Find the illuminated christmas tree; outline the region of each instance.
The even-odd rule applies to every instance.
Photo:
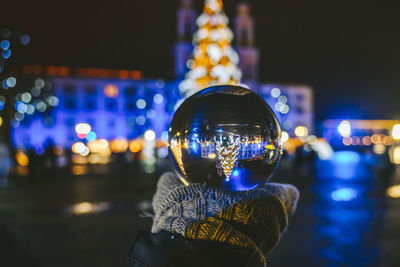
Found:
[[[188,62],[190,70],[186,75],[186,79],[178,86],[185,98],[209,86],[215,85],[232,84],[240,84],[241,72],[237,66],[239,59],[238,55],[231,46],[231,42],[233,38],[233,34],[228,25],[229,20],[223,11],[223,5],[221,0],[205,0],[204,10],[197,20],[198,30],[194,35],[193,39],[194,49],[194,58]]]

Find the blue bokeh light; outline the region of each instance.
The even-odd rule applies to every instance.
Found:
[[[332,192],[331,195],[332,200],[337,201],[350,201],[356,198],[357,196],[357,191],[351,188],[341,188]]]
[[[6,79],[7,86],[10,87],[14,87],[16,85],[17,81],[15,77],[10,77]]]
[[[88,133],[86,137],[86,138],[88,141],[92,141],[96,140],[97,136],[95,132],[92,131]]]
[[[2,40],[0,43],[0,48],[3,50],[8,50],[10,46],[10,42],[7,40]]]
[[[343,164],[355,164],[359,163],[361,159],[359,154],[357,152],[351,151],[339,151],[335,153],[333,157],[333,161],[336,163]]]
[[[11,55],[11,50],[10,49],[6,49],[8,50],[2,51],[2,56],[4,59],[8,59]]]
[[[21,43],[24,45],[25,45],[29,44],[30,40],[30,36],[26,34],[25,34],[21,36],[20,39]]]

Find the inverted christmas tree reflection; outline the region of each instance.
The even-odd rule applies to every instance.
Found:
[[[198,182],[231,190],[248,190],[266,182],[277,166],[281,155],[280,128],[275,116],[267,104],[258,96],[250,90],[235,86],[219,86],[209,88],[193,96],[183,103],[175,115],[170,127],[170,150],[171,160],[182,180],[186,184]]]

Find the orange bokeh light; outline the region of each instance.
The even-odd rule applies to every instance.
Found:
[[[112,98],[113,98],[117,97],[119,93],[119,89],[117,85],[113,84],[107,84],[104,88],[104,92],[105,96]]]

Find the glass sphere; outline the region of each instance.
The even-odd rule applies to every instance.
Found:
[[[277,167],[282,153],[281,132],[279,124],[275,115],[267,103],[259,96],[250,90],[237,86],[228,86],[209,87],[193,95],[184,101],[173,117],[169,130],[169,153],[171,161],[182,182],[186,185],[193,183],[200,183],[233,191],[249,190],[265,184]]]

